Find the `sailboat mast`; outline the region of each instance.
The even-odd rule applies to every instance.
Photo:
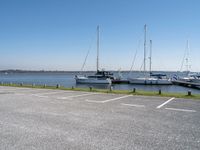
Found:
[[[97,73],[99,70],[99,24],[97,27],[97,67],[96,65],[97,69]]]
[[[186,53],[186,70],[188,74],[189,72],[189,41],[187,39],[187,46],[186,50],[187,48]]]
[[[152,40],[150,40],[150,58],[149,56],[150,66],[149,71],[151,75],[152,67]]]
[[[146,35],[147,25],[145,23],[144,28],[144,69],[145,79],[146,77]]]

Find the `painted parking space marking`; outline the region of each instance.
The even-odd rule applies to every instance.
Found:
[[[98,103],[105,103],[118,100],[122,99],[133,96],[131,95],[126,95],[124,96],[115,98],[102,101],[90,100],[86,99],[85,101],[87,102]]]
[[[22,93],[14,93],[14,95],[20,96],[24,96],[26,94]]]
[[[86,99],[85,101],[87,102],[94,103],[103,103],[103,101],[90,100]]]
[[[105,103],[118,100],[121,99],[128,98],[126,97],[131,97],[133,95],[126,95],[124,96],[111,99],[109,99],[102,102]]]
[[[47,98],[49,97],[45,95],[49,95],[58,94],[64,93],[68,93],[72,91],[59,91],[55,92],[48,92],[44,93],[32,94],[30,95],[42,98]]]
[[[160,109],[161,108],[168,103],[175,99],[174,97],[172,98],[171,98],[165,102],[158,106],[157,105],[157,109]]]
[[[14,92],[12,92],[2,91],[4,92],[0,91],[0,95],[3,94],[14,94]]]
[[[64,93],[75,92],[73,91],[58,91],[54,92],[48,92],[44,93],[34,94],[32,95],[45,95],[58,94]]]
[[[173,108],[164,108],[167,110],[179,111],[184,112],[196,112],[196,110],[183,109]]]
[[[121,105],[126,106],[132,107],[145,108],[145,106],[144,105],[132,104],[121,103]]]
[[[48,98],[48,96],[38,95],[32,95],[40,98]]]
[[[17,89],[6,89],[0,90],[1,91],[6,91],[15,92],[19,92],[23,91],[24,92],[28,92],[37,91],[38,90],[39,92],[39,89],[32,89],[24,88],[21,88]]]
[[[57,99],[66,99],[79,97],[86,96],[95,95],[100,93],[84,93],[86,94],[75,95],[64,97],[57,97]]]

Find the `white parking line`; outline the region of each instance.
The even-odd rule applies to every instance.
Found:
[[[132,96],[133,95],[127,95],[120,97],[106,100],[102,102],[104,103],[112,101],[114,101],[125,98]]]
[[[26,95],[23,93],[14,93],[14,95],[21,96]]]
[[[40,98],[48,98],[48,96],[38,95],[32,95]]]
[[[121,105],[133,107],[144,108],[146,107],[143,105],[131,104],[121,103]]]
[[[161,108],[162,107],[174,99],[176,98],[173,98],[175,97],[171,98],[162,104],[158,106],[157,105],[157,109]]]
[[[39,89],[35,89],[29,88],[31,89],[25,88],[19,88],[17,89],[0,89],[0,91],[4,91],[17,92],[26,91],[30,92],[31,91],[35,91]]]
[[[75,95],[64,97],[59,97],[56,99],[65,99],[79,97],[86,96],[98,94],[99,93],[85,93],[87,94]]]
[[[86,99],[85,101],[87,102],[96,103],[103,103],[103,101],[90,100]]]
[[[63,93],[67,93],[71,91],[59,91],[55,92],[48,92],[44,93],[32,94],[30,95],[42,98],[46,98],[49,97],[44,95],[48,95],[55,94]]]
[[[64,93],[75,92],[73,91],[58,91],[54,92],[48,92],[44,93],[32,94],[33,95],[48,95],[55,94]]]
[[[84,100],[88,102],[99,103],[105,103],[109,102],[114,101],[125,98],[132,96],[133,95],[126,95],[124,96],[115,98],[102,101],[88,100],[89,99]]]
[[[188,112],[197,112],[194,110],[183,109],[171,108],[166,108],[164,109],[177,111]]]

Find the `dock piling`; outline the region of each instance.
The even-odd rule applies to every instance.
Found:
[[[191,90],[188,91],[188,96],[191,96],[192,94]]]
[[[110,92],[114,91],[113,90],[113,86],[110,86]]]
[[[89,87],[90,91],[92,91],[92,87],[91,86]]]
[[[161,89],[159,89],[159,95],[161,95],[162,91],[161,93]]]
[[[58,84],[57,83],[56,88],[60,88],[60,85]]]

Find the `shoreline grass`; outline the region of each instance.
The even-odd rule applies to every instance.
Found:
[[[129,90],[115,90],[105,89],[87,88],[78,88],[74,87],[68,88],[62,86],[56,85],[57,86],[40,85],[22,84],[18,84],[8,83],[10,84],[4,83],[5,84],[0,83],[0,86],[18,87],[30,88],[43,89],[48,89],[65,90],[79,91],[90,92],[108,93],[119,94],[128,94],[144,96],[149,96],[166,97],[184,98],[187,99],[195,99],[200,100],[200,94],[193,94],[189,96],[188,93],[173,93],[163,92],[160,94],[159,95],[159,91],[149,91],[135,90],[137,91]]]

